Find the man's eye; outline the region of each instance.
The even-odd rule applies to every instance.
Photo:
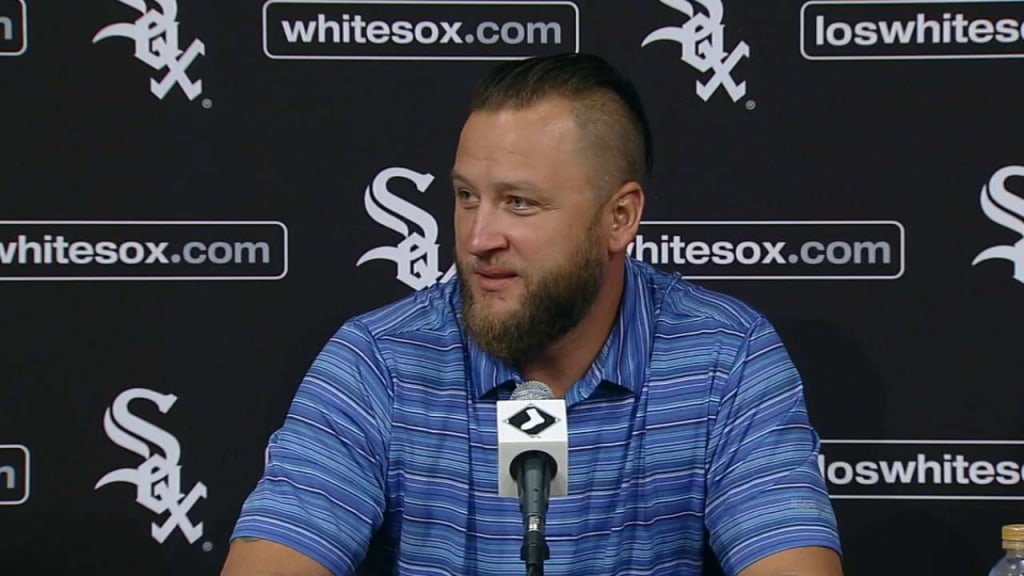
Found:
[[[526,208],[530,206],[530,204],[526,199],[517,196],[513,196],[509,197],[508,201],[511,206],[516,209]]]

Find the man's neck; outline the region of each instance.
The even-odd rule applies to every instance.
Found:
[[[555,342],[520,365],[519,369],[524,379],[540,381],[548,385],[556,398],[563,398],[573,384],[586,373],[604,345],[617,318],[623,292],[625,263],[612,261],[609,266],[608,275],[591,309],[575,327]]]

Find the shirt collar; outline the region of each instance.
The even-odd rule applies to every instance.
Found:
[[[624,287],[619,313],[609,335],[588,371],[573,386],[566,395],[568,405],[593,397],[626,393],[637,394],[643,386],[653,339],[653,303],[639,263],[627,257],[625,266]],[[475,399],[507,399],[516,385],[524,381],[515,367],[485,352],[467,334],[466,358],[470,391]],[[462,330],[462,297],[457,282],[452,301],[455,314]]]

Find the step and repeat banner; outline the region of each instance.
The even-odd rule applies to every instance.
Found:
[[[847,574],[984,574],[1000,555],[1000,525],[1024,520],[1024,369],[1024,1],[575,0],[571,1],[420,1],[0,0],[0,574],[217,575],[241,504],[260,476],[266,439],[277,428],[309,363],[343,320],[449,278],[453,271],[449,172],[472,86],[497,61],[567,51],[597,52],[635,80],[654,125],[655,166],[646,188],[649,204],[631,255],[747,301],[774,321],[805,380],[807,402],[824,444],[820,462],[839,518]]]

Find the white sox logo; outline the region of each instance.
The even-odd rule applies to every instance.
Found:
[[[696,11],[692,3],[686,0],[659,0],[664,4],[690,17],[682,26],[660,28],[648,34],[640,46],[645,47],[652,42],[667,40],[678,42],[681,46],[681,60],[702,73],[710,71],[714,73],[707,82],[696,81],[696,92],[702,100],[707,101],[720,86],[724,86],[734,103],[746,95],[746,82],[737,83],[731,75],[733,70],[740,60],[750,56],[749,46],[741,40],[729,54],[724,50],[724,41],[723,6],[721,0],[697,0],[706,10],[707,14]]]
[[[512,416],[505,421],[525,434],[532,436],[537,436],[558,422],[558,418],[532,405],[525,407]]]
[[[1006,259],[1014,264],[1013,278],[1019,282],[1024,283],[1024,198],[1008,190],[1006,183],[1012,177],[1024,177],[1024,166],[1011,166],[998,169],[991,177],[987,185],[983,186],[980,197],[981,209],[990,220],[1022,236],[1022,238],[1012,245],[1004,245],[989,247],[977,255],[973,261],[972,266],[984,261],[995,259]]]
[[[205,55],[205,46],[202,41],[194,39],[184,52],[180,49],[179,44],[176,0],[156,0],[159,10],[148,9],[145,0],[117,0],[139,11],[142,15],[133,23],[118,23],[107,26],[98,31],[93,38],[93,43],[112,37],[124,37],[133,40],[135,44],[135,57],[155,70],[168,70],[161,80],[151,79],[150,89],[153,94],[162,100],[175,85],[179,85],[190,101],[202,94],[202,80],[193,81],[186,75],[187,69],[198,55]]]
[[[434,176],[399,167],[392,167],[381,171],[364,191],[364,205],[368,214],[378,223],[404,236],[403,240],[395,246],[381,246],[365,252],[357,262],[357,267],[370,260],[384,259],[396,263],[396,278],[416,291],[448,279],[454,274],[454,265],[443,276],[439,269],[437,236],[438,230],[436,221],[430,213],[394,194],[387,186],[392,179],[399,178],[411,181],[419,193],[424,193],[433,181]],[[419,232],[412,230],[405,221],[413,223],[419,228]]]
[[[179,528],[189,543],[195,543],[203,534],[203,523],[193,524],[188,517],[189,512],[198,500],[207,496],[207,487],[198,481],[187,495],[181,492],[180,444],[173,435],[129,412],[129,402],[137,399],[146,400],[155,404],[161,413],[166,414],[178,399],[172,394],[162,394],[143,388],[133,388],[122,392],[104,413],[104,428],[111,441],[145,459],[137,468],[126,468],[115,470],[103,476],[95,485],[94,490],[118,481],[136,485],[136,502],[157,514],[170,513],[162,524],[155,522],[151,524],[151,535],[158,543],[163,543],[175,528]],[[155,445],[160,452],[151,451],[150,445]]]

